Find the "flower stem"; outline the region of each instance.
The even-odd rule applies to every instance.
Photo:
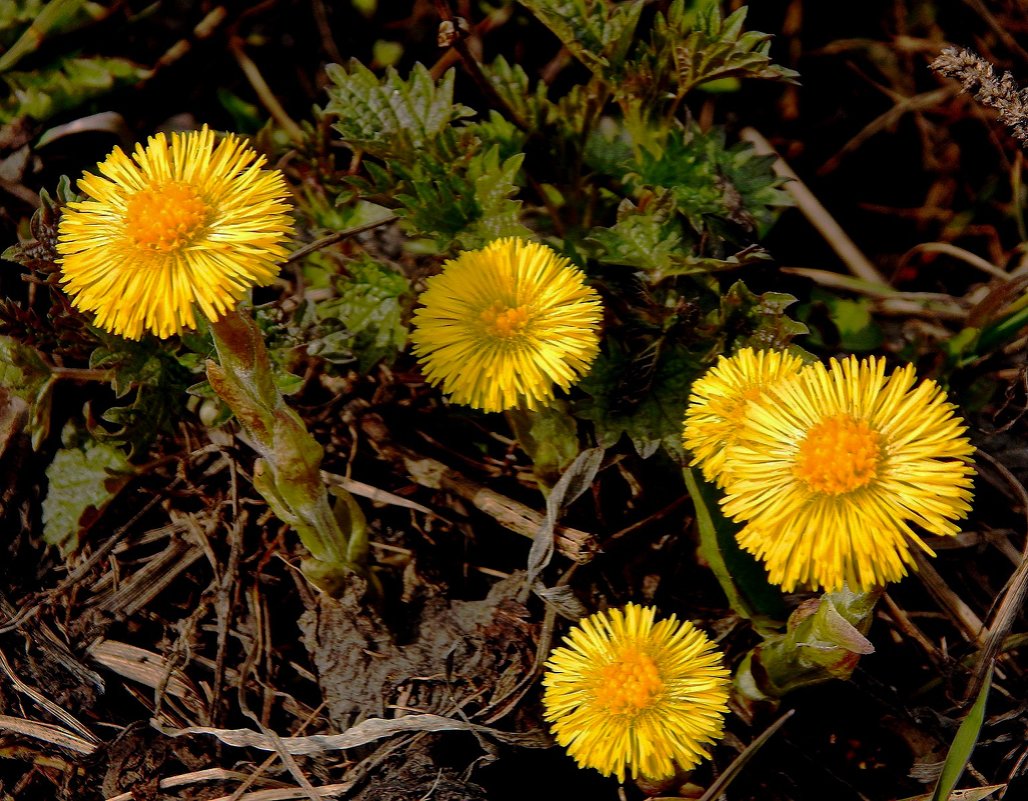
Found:
[[[207,375],[213,389],[230,407],[259,456],[254,469],[254,485],[280,519],[296,530],[312,557],[303,562],[302,569],[310,581],[329,594],[340,595],[351,573],[360,572],[367,546],[366,531],[362,514],[353,498],[342,498],[341,511],[338,517],[329,504],[328,494],[318,472],[324,450],[310,434],[298,414],[288,406],[274,383],[267,351],[259,330],[251,317],[236,309],[210,324],[218,359],[207,363]],[[348,532],[343,530],[339,520],[345,521]]]

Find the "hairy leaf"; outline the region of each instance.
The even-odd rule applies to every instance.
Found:
[[[0,385],[29,404],[26,428],[30,435],[33,448],[37,450],[50,432],[50,413],[52,402],[52,392],[55,379],[50,366],[35,349],[8,336],[0,336]]]
[[[7,72],[1,76],[8,87],[10,96],[0,103],[0,122],[6,123],[25,116],[41,121],[78,106],[113,89],[117,85],[137,82],[148,75],[146,70],[123,58],[92,57],[88,58],[64,58],[43,69],[30,72]]]
[[[518,220],[521,203],[511,198],[518,191],[515,179],[523,160],[521,153],[500,162],[498,146],[494,145],[484,152],[474,152],[449,162],[426,157],[409,172],[399,169],[398,173],[405,176],[405,192],[396,196],[406,227],[414,233],[436,239],[441,250],[447,250],[455,243],[467,249],[480,247],[499,237],[528,235],[529,231]]]
[[[471,108],[453,102],[454,71],[449,69],[437,83],[423,65],[417,64],[406,81],[394,69],[389,67],[381,80],[359,62],[352,60],[347,66],[329,65],[326,70],[333,83],[328,89],[330,101],[326,110],[336,116],[335,127],[347,144],[354,148],[379,157],[398,156],[410,157],[418,151],[432,144],[435,138],[457,120],[475,114]]]
[[[383,358],[390,362],[406,344],[407,329],[403,322],[404,312],[412,303],[409,283],[405,277],[369,259],[362,259],[348,265],[350,276],[342,277],[336,282],[337,297],[319,303],[315,308],[319,336],[307,344],[308,353],[338,362],[356,359],[360,370],[364,372]]]
[[[636,101],[633,108],[644,118],[674,110],[689,91],[708,82],[728,78],[756,78],[793,81],[798,73],[771,63],[769,56],[770,35],[742,30],[747,8],[741,8],[726,19],[722,17],[718,0],[699,0],[687,3],[682,0],[673,0],[666,13],[656,13],[648,43],[639,47],[625,65],[623,78],[618,87],[619,93]]]
[[[87,530],[128,481],[133,471],[124,453],[118,448],[111,445],[88,440],[82,448],[68,448],[59,450],[46,471],[49,487],[42,505],[44,539],[49,543],[58,546],[65,555],[78,548],[80,534]]]
[[[621,385],[631,372],[635,358],[617,343],[609,340],[607,351],[600,354],[580,386],[591,398],[578,403],[577,416],[594,421],[598,443],[605,448],[612,447],[624,435],[628,436],[640,456],[649,457],[662,446],[677,460],[684,458],[681,436],[682,420],[692,381],[699,368],[698,360],[684,348],[674,347],[661,350],[650,372],[647,390],[636,403],[626,408],[622,401]]]
[[[768,56],[771,35],[757,32],[743,32],[743,25],[748,9],[744,6],[725,18],[721,17],[720,2],[710,2],[701,6],[695,20],[696,28],[674,45],[673,52],[678,95],[682,96],[695,87],[706,82],[728,77],[773,79],[793,81],[797,75],[794,71],[773,64]],[[673,9],[670,13],[671,29],[681,31]],[[677,7],[684,8],[680,1]]]
[[[522,0],[522,4],[556,35],[570,52],[592,71],[609,79],[616,78],[629,47],[644,4],[641,0],[616,4],[601,0]]]

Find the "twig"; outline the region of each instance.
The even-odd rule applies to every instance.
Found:
[[[207,782],[225,782],[235,780],[241,781],[248,778],[247,774],[237,771],[228,770],[220,768],[209,768],[173,776],[159,780],[159,789],[164,790]],[[130,791],[109,797],[104,801],[133,801],[134,794]],[[273,780],[262,780],[269,783]],[[280,788],[292,790],[295,788]]]
[[[355,227],[336,232],[321,238],[296,250],[285,259],[284,264],[290,264],[314,252],[353,236],[393,222],[400,218],[396,215],[391,214],[377,220]]]
[[[751,143],[758,155],[774,155],[777,159],[772,167],[777,175],[790,179],[784,188],[792,197],[800,210],[821,234],[846,265],[851,273],[867,281],[888,285],[888,281],[858,248],[830,214],[788,165],[776,152],[767,140],[754,128],[744,128],[740,134],[741,138]]]
[[[383,458],[397,465],[419,485],[432,489],[443,489],[454,493],[466,500],[505,528],[528,538],[534,538],[544,520],[543,515],[527,506],[500,494],[476,482],[438,461],[421,455],[405,447],[394,445],[389,442],[389,432],[381,418],[373,414],[364,414],[360,421],[361,428]],[[600,549],[595,534],[557,524],[554,531],[554,544],[557,550],[574,562],[588,563]]]
[[[931,595],[958,625],[958,629],[969,642],[983,645],[989,633],[984,623],[964,601],[951,590],[944,580],[920,550],[915,550],[914,556],[918,571],[918,577]]]
[[[229,43],[230,50],[261,102],[278,124],[289,136],[295,143],[299,144],[303,142],[304,135],[300,127],[288,115],[264,80],[257,66],[243,50],[241,40],[237,37],[231,37]]]
[[[993,616],[981,654],[964,697],[965,702],[977,696],[993,663],[999,654],[1006,636],[1023,607],[1025,597],[1028,592],[1028,542],[1027,542],[1020,563],[1007,582],[997,609]],[[976,456],[989,462],[1007,481],[1020,500],[1026,517],[1026,527],[1028,527],[1028,492],[1025,488],[1008,469],[988,454],[979,449]]]
[[[466,21],[454,15],[447,0],[432,0],[442,23],[440,30],[440,44],[444,47],[447,43],[458,53],[466,69],[480,91],[489,99],[490,103],[503,112],[506,117],[520,129],[524,131],[529,130],[529,125],[520,115],[499,93],[483,71],[481,65],[471,52],[467,44],[468,29]]]
[[[933,253],[940,253],[952,256],[989,275],[1005,281],[1011,281],[1011,275],[1006,271],[983,258],[962,248],[944,242],[930,242],[913,247],[908,253],[922,252]]]

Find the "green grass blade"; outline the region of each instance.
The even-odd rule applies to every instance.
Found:
[[[984,683],[973,705],[957,731],[948,753],[932,797],[932,801],[947,801],[959,781],[975,747],[984,721],[986,703],[990,690],[993,670],[991,666]]]
[[[0,56],[0,74],[12,68],[23,56],[35,51],[51,30],[61,25],[75,13],[84,0],[51,0],[42,10],[36,18],[7,52]]]

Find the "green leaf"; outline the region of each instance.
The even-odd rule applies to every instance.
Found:
[[[937,784],[932,795],[932,801],[947,801],[960,779],[970,759],[978,740],[985,717],[986,706],[992,683],[993,668],[990,664],[988,672],[976,699],[967,715],[960,725],[948,752]]]
[[[484,152],[473,150],[467,153],[436,159],[426,155],[410,171],[398,166],[396,172],[404,178],[405,192],[396,195],[405,226],[412,233],[434,239],[441,250],[449,250],[456,244],[466,249],[481,247],[496,238],[507,236],[527,236],[531,232],[518,221],[521,203],[511,197],[518,191],[515,179],[524,158],[521,153],[500,162],[498,146],[494,145]]]
[[[726,19],[722,17],[719,0],[702,0],[687,3],[682,0],[673,0],[666,13],[655,14],[648,43],[637,48],[625,65],[618,89],[622,96],[634,97],[639,115],[646,117],[659,113],[669,105],[672,113],[688,92],[697,87],[726,79],[755,78],[795,82],[797,72],[772,64],[769,54],[771,36],[757,32],[744,32],[742,28],[747,8],[741,8]]]
[[[849,679],[861,655],[873,653],[874,648],[865,636],[871,624],[880,589],[867,593],[855,592],[845,588],[802,603],[790,616],[786,633],[770,637],[748,653],[736,672],[735,686],[743,697],[756,701],[776,700],[791,690],[815,685],[833,679]]]
[[[51,368],[36,349],[7,336],[0,336],[0,385],[29,404],[26,428],[30,434],[33,449],[38,450],[50,432],[50,414],[52,403],[52,394],[55,378]]]
[[[861,351],[872,350],[880,346],[883,340],[883,333],[871,314],[871,301],[864,297],[853,300],[840,298],[816,287],[811,294],[811,302],[800,307],[798,315],[802,321],[809,323],[810,343],[818,347],[840,348],[851,351]]]
[[[498,56],[491,64],[482,66],[483,74],[509,109],[513,111],[524,124],[536,128],[540,128],[547,114],[552,112],[553,104],[549,102],[546,96],[547,87],[541,81],[537,83],[535,89],[531,88],[528,76],[519,64],[511,64],[502,56]]]
[[[641,362],[639,356],[630,353],[616,341],[608,340],[607,349],[601,353],[580,386],[591,398],[578,402],[576,416],[594,421],[598,444],[606,449],[611,447],[626,434],[642,458],[650,457],[662,446],[679,462],[685,458],[681,438],[682,422],[692,381],[699,369],[698,359],[683,348],[675,346],[666,349],[656,346],[652,363]],[[637,369],[641,364],[644,368],[641,376]]]
[[[699,552],[714,573],[732,608],[738,615],[753,622],[758,631],[767,630],[780,625],[779,621],[785,618],[785,607],[780,590],[768,582],[766,572],[757,560],[738,546],[735,537],[737,527],[721,515],[714,486],[702,480],[697,482],[692,470],[685,468],[683,472],[687,490],[693,501],[700,538]]]
[[[614,4],[603,0],[522,0],[522,4],[557,36],[568,50],[594,73],[612,80],[616,78],[629,47],[644,4],[642,0]]]
[[[69,448],[58,450],[46,472],[49,484],[47,494],[42,504],[43,531],[46,542],[58,546],[63,554],[67,555],[77,549],[81,534],[93,524],[102,512],[129,480],[134,471],[123,451],[111,445],[88,440],[82,448]]]
[[[382,80],[355,59],[346,66],[328,65],[326,72],[333,83],[327,90],[330,100],[325,110],[336,116],[335,128],[347,144],[354,148],[379,157],[400,156],[411,158],[420,150],[432,146],[436,137],[457,120],[475,114],[471,108],[453,102],[454,71],[449,69],[437,83],[423,64],[417,64],[406,81],[390,66]]]
[[[662,187],[671,190],[677,211],[684,216],[697,233],[725,237],[725,225],[735,226],[752,234],[762,234],[773,222],[775,209],[791,205],[790,197],[781,187],[785,181],[772,172],[773,157],[757,155],[748,141],[727,146],[724,130],[716,127],[704,132],[693,124],[688,130],[672,129],[657,151],[643,150],[634,164],[628,166],[627,184],[637,192],[649,187]]]
[[[696,28],[673,47],[673,53],[678,96],[683,96],[694,87],[709,81],[727,78],[760,78],[795,82],[798,73],[772,63],[769,54],[771,35],[757,32],[744,32],[742,28],[748,9],[744,6],[726,18],[722,17],[719,2],[711,2],[702,6],[696,18]]]
[[[473,158],[469,165],[468,178],[473,185],[477,216],[456,239],[464,249],[476,249],[484,246],[495,239],[506,237],[527,237],[532,232],[518,221],[522,201],[512,199],[519,192],[515,180],[525,156],[519,153],[500,163],[498,146],[493,146],[480,157]]]
[[[80,0],[0,0],[0,73],[9,70],[25,55],[36,51],[48,35],[67,32],[88,23],[107,13],[107,9],[97,3]]]
[[[532,460],[533,471],[544,494],[555,484],[581,451],[576,422],[569,412],[569,403],[557,398],[548,405],[532,411],[515,408],[506,412],[507,419],[519,444]]]
[[[722,331],[735,331],[741,334],[733,345],[737,348],[744,347],[782,349],[790,347],[800,355],[813,360],[812,356],[791,343],[794,337],[807,333],[807,326],[788,317],[785,310],[798,300],[793,296],[785,293],[768,292],[758,296],[753,294],[742,281],[736,281],[722,297],[717,328]]]
[[[308,353],[339,364],[356,358],[360,371],[365,372],[382,359],[390,361],[406,346],[407,328],[404,322],[404,311],[414,302],[407,278],[365,257],[348,264],[350,274],[334,281],[338,297],[320,302],[314,308],[319,336],[307,343]]]
[[[79,58],[68,57],[61,59],[42,69],[29,72],[8,72],[1,76],[9,90],[9,97],[0,104],[0,122],[7,123],[25,116],[41,121],[74,108],[94,98],[107,93],[117,86],[138,82],[150,73],[126,59],[101,57]]]
[[[616,224],[609,228],[594,228],[586,240],[602,249],[596,256],[601,263],[635,267],[648,273],[656,282],[684,259],[681,230],[674,220],[669,219],[669,211],[674,207],[669,192],[657,197],[644,211],[640,209],[627,198],[619,205]]]

